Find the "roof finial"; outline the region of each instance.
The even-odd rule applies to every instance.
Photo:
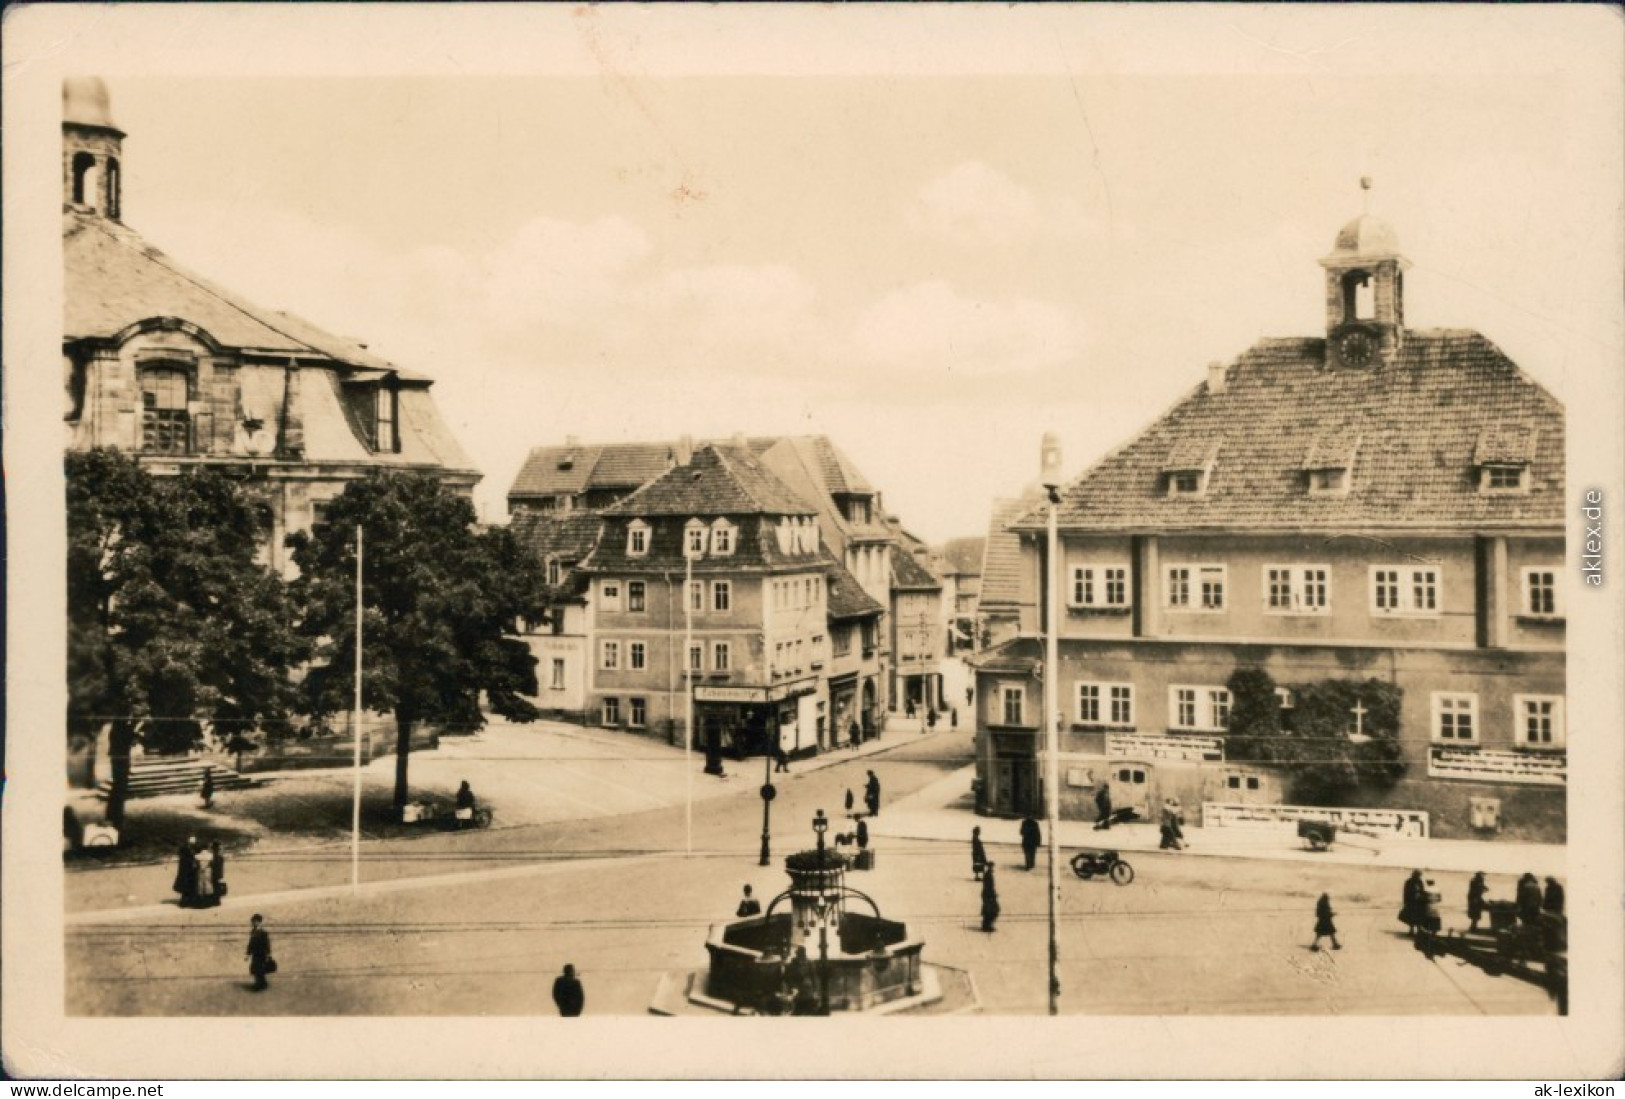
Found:
[[[1360,186],[1362,190],[1362,214],[1369,214],[1369,194],[1374,182],[1370,176],[1362,176],[1360,179]]]

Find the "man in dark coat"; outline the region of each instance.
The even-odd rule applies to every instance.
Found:
[[[1413,936],[1426,919],[1426,886],[1420,870],[1415,870],[1405,881],[1402,893],[1401,921],[1406,924]]]
[[[860,851],[866,850],[868,846],[869,837],[867,824],[865,820],[859,818],[856,825],[855,838],[856,844]]]
[[[1032,816],[1026,816],[1020,824],[1020,839],[1025,861],[1025,869],[1031,870],[1035,867],[1036,855],[1041,842],[1041,831],[1038,823]]]
[[[1112,804],[1109,783],[1104,781],[1100,785],[1095,798],[1097,809],[1097,821],[1095,825],[1096,830],[1107,829],[1111,826]]]
[[[1316,952],[1320,951],[1320,938],[1330,936],[1333,950],[1340,950],[1334,919],[1334,914],[1328,894],[1322,893],[1317,903],[1314,941],[1310,949]]]
[[[249,961],[249,970],[254,979],[252,990],[259,991],[268,988],[267,975],[275,970],[275,964],[272,958],[270,937],[263,927],[263,918],[259,913],[251,917],[251,931],[245,954]]]
[[[973,875],[974,880],[982,880],[988,861],[984,843],[981,837],[981,830],[979,826],[973,828],[971,843],[971,852]]]
[[[981,907],[982,931],[992,933],[995,929],[995,923],[1000,913],[1000,907],[996,887],[994,867],[990,864],[986,867],[982,880],[982,902]]]
[[[873,770],[868,770],[865,788],[865,802],[870,816],[877,816],[879,812],[881,792],[880,784],[878,778]]]
[[[854,747],[861,746],[863,739],[862,728],[858,722],[853,721],[849,728],[849,744]]]
[[[1557,915],[1563,915],[1565,903],[1565,890],[1555,877],[1548,876],[1545,880],[1546,883],[1541,910]]]
[[[581,1015],[584,1009],[585,999],[584,989],[573,964],[566,964],[560,976],[555,979],[552,990],[552,996],[560,1015],[564,1017],[576,1017]]]
[[[212,808],[212,801],[215,787],[212,772],[212,767],[206,767],[200,790],[200,796],[203,809]]]
[[[1520,879],[1517,889],[1516,898],[1517,907],[1520,920],[1526,924],[1533,924],[1539,917],[1544,899],[1538,881],[1532,873],[1525,873]]]
[[[751,885],[747,884],[743,888],[743,894],[736,911],[736,916],[742,918],[756,916],[761,913],[761,907],[759,901],[754,897]]]
[[[1478,923],[1484,913],[1487,890],[1486,878],[1484,872],[1480,871],[1475,873],[1469,884],[1467,900],[1467,911],[1470,921],[1470,929],[1477,930]]]
[[[178,847],[178,866],[172,889],[179,894],[179,905],[184,907],[192,904],[195,897],[197,885],[197,864],[192,845],[194,841],[189,840]]]

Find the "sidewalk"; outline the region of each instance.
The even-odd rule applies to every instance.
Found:
[[[1187,849],[1171,857],[1221,857],[1345,864],[1517,876],[1525,872],[1566,878],[1566,848],[1562,846],[1464,840],[1408,839],[1340,833],[1329,850],[1317,852],[1306,849],[1292,824],[1259,828],[1186,826]],[[883,814],[872,821],[870,833],[881,837],[968,843],[972,827],[981,826],[985,843],[1017,846],[1017,820],[977,816],[970,788],[975,767],[966,767],[906,798],[887,805]],[[1089,821],[1062,820],[1056,837],[1062,848],[1109,848],[1124,852],[1159,852],[1160,833],[1156,822],[1137,822],[1098,832]]]

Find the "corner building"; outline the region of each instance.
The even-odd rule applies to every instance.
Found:
[[[1281,776],[1228,753],[1229,677],[1239,668],[1262,668],[1275,682],[1284,725],[1290,729],[1294,683],[1380,680],[1402,691],[1399,738],[1407,773],[1389,790],[1360,787],[1350,805],[1426,814],[1434,836],[1561,841],[1565,835],[1564,414],[1560,403],[1476,331],[1408,329],[1404,322],[1404,259],[1390,227],[1367,215],[1348,223],[1325,258],[1326,332],[1314,338],[1264,339],[1232,362],[1211,364],[1207,378],[1155,422],[1062,489],[1059,511],[1062,806],[1066,816],[1092,820],[1094,788],[1108,781],[1115,802],[1152,814],[1165,796],[1178,796],[1190,814],[1197,804],[1281,802]],[[1027,813],[1042,806],[1040,713],[1047,505],[1037,505],[1007,528],[1021,540],[1021,634],[982,657],[978,674],[978,809],[997,814]],[[1347,732],[1358,739],[1364,714],[1350,711]]]

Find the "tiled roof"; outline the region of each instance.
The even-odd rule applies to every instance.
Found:
[[[1351,469],[1362,440],[1345,425],[1323,433],[1313,440],[1301,466],[1306,471],[1343,470]]]
[[[1474,453],[1474,465],[1525,465],[1534,461],[1537,453],[1538,432],[1532,423],[1498,421],[1484,427],[1479,436]]]
[[[830,554],[825,553],[828,565],[827,592],[828,617],[833,620],[875,616],[885,613],[885,607],[868,595],[854,576]]]
[[[1563,522],[1564,426],[1562,405],[1482,335],[1465,330],[1409,330],[1395,361],[1368,369],[1327,369],[1324,339],[1265,339],[1237,359],[1219,393],[1200,385],[1150,426],[1065,488],[1059,521],[1065,529],[1111,531],[1396,528],[1560,528]],[[1495,424],[1527,424],[1530,433],[1525,452],[1532,457],[1527,492],[1481,494],[1476,466],[1483,453],[1502,453],[1500,433],[1485,443],[1486,428]],[[1309,495],[1301,463],[1317,442],[1337,431],[1360,442],[1347,493]],[[1225,440],[1201,494],[1169,497],[1161,474],[1176,447],[1208,444]],[[1044,510],[1034,507],[1017,522],[1022,529],[1042,529]]]
[[[584,560],[598,540],[603,521],[599,516],[589,513],[571,513],[555,515],[526,512],[518,515],[513,519],[511,527],[516,537],[543,562],[554,557],[563,563],[575,563]]]
[[[1029,672],[1036,667],[1042,666],[1044,659],[1042,639],[1029,637],[1016,637],[984,651],[965,658],[969,665],[980,670],[995,671]]]
[[[64,213],[64,241],[65,339],[108,338],[139,321],[172,316],[196,324],[221,344],[234,348],[324,356],[340,364],[383,370],[394,369],[390,363],[349,340],[328,333],[298,317],[254,305],[176,263],[128,227],[100,216],[71,211]],[[403,378],[421,380],[407,372],[395,370]]]
[[[559,447],[537,447],[530,451],[509,492],[510,497],[537,495],[573,494],[586,490],[603,449],[601,446],[566,445]]]
[[[592,489],[631,489],[641,486],[670,468],[681,445],[678,441],[551,445],[533,448],[509,490],[509,497],[545,496],[580,493]],[[743,439],[744,448],[758,455],[774,442],[769,438]]]
[[[754,457],[748,448],[737,449],[706,443],[697,448],[688,464],[671,468],[603,512],[607,516],[640,516],[685,515],[700,517],[756,515],[814,515],[815,511]]]
[[[646,551],[635,556],[629,553],[628,528],[633,520],[628,516],[602,514],[602,533],[590,554],[580,563],[580,568],[597,573],[640,575],[662,575],[679,579],[690,568],[695,575],[720,576],[817,570],[826,567],[825,551],[821,546],[810,552],[787,553],[779,548],[776,519],[762,514],[737,517],[735,545],[728,555],[706,553],[689,562],[684,553],[686,519],[676,515],[654,516],[648,530]]]
[[[903,547],[898,547],[890,556],[894,589],[919,590],[939,590],[942,584]]]
[[[1009,498],[994,499],[981,570],[982,580],[979,602],[979,612],[1014,609],[1021,604],[1020,568],[1020,536],[1006,528],[1031,506],[1031,500]]]
[[[960,575],[979,575],[982,567],[986,538],[979,536],[972,536],[953,539],[944,544],[940,552],[945,571]]]

